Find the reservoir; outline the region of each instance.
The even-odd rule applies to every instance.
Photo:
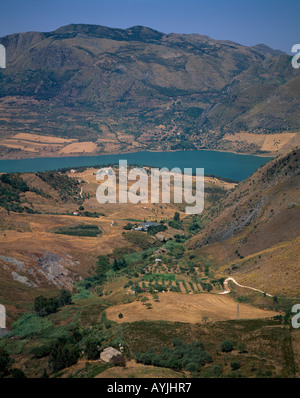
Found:
[[[194,173],[197,168],[204,168],[205,175],[213,175],[241,181],[249,176],[262,165],[272,159],[271,157],[262,157],[251,155],[244,155],[227,152],[223,152],[204,150],[198,150],[194,151],[156,152],[147,151],[131,153],[93,156],[62,157],[57,158],[35,158],[11,160],[0,160],[0,172],[33,172],[55,170],[65,168],[73,168],[83,166],[95,166],[100,167],[105,165],[118,163],[121,160],[127,160],[129,165],[148,166],[160,168],[165,167],[171,169],[178,166],[181,169],[192,168]]]

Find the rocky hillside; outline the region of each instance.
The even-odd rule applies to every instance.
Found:
[[[260,168],[251,176],[242,182],[222,200],[213,207],[201,218],[205,228],[187,244],[192,248],[212,254],[227,275],[233,273],[254,286],[269,290],[274,293],[289,293],[296,294],[300,289],[298,276],[299,271],[300,203],[300,150],[296,149],[287,155],[279,156]]]
[[[299,71],[291,67],[291,57],[262,45],[246,47],[233,42],[216,40],[200,35],[166,34],[144,27],[138,26],[123,30],[94,25],[69,25],[48,33],[32,32],[9,35],[0,39],[7,50],[7,68],[0,70],[1,157],[22,157],[48,155],[57,156],[81,152],[90,153],[115,152],[146,149],[164,149],[168,150],[204,148],[232,150],[251,153],[281,151],[298,142],[300,123],[300,80]],[[27,133],[84,142],[82,149],[68,143],[68,150],[53,146],[49,149],[42,139],[39,149],[33,150],[30,145],[33,140]],[[25,142],[20,133],[27,134]]]

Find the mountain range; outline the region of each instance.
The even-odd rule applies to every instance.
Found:
[[[143,26],[137,26],[126,29],[116,29],[95,25],[72,24],[50,32],[32,32],[13,34],[0,39],[6,49],[7,63],[6,68],[0,70],[0,157],[7,158],[45,156],[63,156],[78,154],[115,153],[142,150],[210,149],[234,151],[244,153],[262,153],[275,154],[289,151],[299,143],[300,113],[300,71],[292,68],[290,56],[261,44],[247,47],[231,41],[217,40],[198,34],[165,34]],[[62,145],[57,144],[58,139],[68,140]]]

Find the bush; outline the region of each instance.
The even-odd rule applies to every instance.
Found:
[[[202,373],[202,377],[207,378],[211,377],[215,378],[216,377],[220,377],[222,373],[222,369],[220,365],[215,365],[205,369],[206,370]]]
[[[180,215],[177,211],[176,213],[175,211],[173,220],[175,221],[179,221],[180,219]]]
[[[115,258],[113,263],[111,267],[113,271],[117,271],[127,267],[127,264],[125,259],[123,259],[119,260]]]
[[[22,379],[26,378],[26,376],[22,370],[17,368],[13,368],[15,369],[12,369],[9,375],[10,378]]]
[[[59,294],[58,299],[59,306],[61,306],[70,305],[72,302],[72,297],[71,293],[67,290],[66,289],[62,289]]]
[[[166,230],[168,228],[165,225],[161,224],[157,226],[149,226],[147,230],[147,233],[150,235],[154,235],[158,233],[158,232],[162,232]]]
[[[115,367],[116,366],[124,367],[126,366],[126,362],[124,357],[120,354],[121,355],[117,355],[112,358],[111,361]]]
[[[224,340],[221,345],[221,348],[222,352],[231,352],[233,349],[233,344],[232,342],[228,340]]]
[[[8,374],[12,361],[8,353],[4,348],[0,348],[0,378],[1,378]]]
[[[179,346],[183,346],[184,344],[182,340],[178,338],[174,338],[172,341],[174,347]]]
[[[134,225],[130,223],[126,223],[128,224],[124,226],[123,229],[126,230],[132,230],[134,226]]]
[[[55,373],[65,368],[76,364],[80,356],[79,349],[76,344],[68,343],[67,344],[63,341],[57,341],[52,345],[49,360],[49,367],[51,371]]]
[[[198,372],[199,370],[199,365],[195,362],[191,362],[186,365],[186,370],[190,372]]]
[[[98,346],[99,348],[99,342],[96,340],[90,339],[86,342],[85,353],[88,360],[94,360],[99,359],[99,351]]]
[[[232,370],[237,370],[239,369],[241,365],[240,366],[240,362],[236,361],[232,362],[231,361],[231,365],[230,363]]]
[[[61,307],[72,303],[72,297],[70,292],[65,289],[62,289],[58,297],[47,298],[43,296],[42,295],[35,298],[34,304],[34,308],[36,312],[37,312],[39,316],[46,316],[52,313],[55,313]]]
[[[49,345],[43,345],[41,346],[40,346],[33,348],[31,352],[35,358],[39,359],[45,357],[49,355],[51,351],[51,346]]]

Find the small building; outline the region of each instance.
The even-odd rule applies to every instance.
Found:
[[[105,362],[109,362],[111,361],[113,357],[120,356],[120,355],[122,356],[121,352],[117,350],[112,347],[109,347],[105,349],[100,353],[100,359]]]
[[[106,175],[113,175],[114,173],[114,169],[113,171],[112,167],[107,167],[100,169],[96,172],[96,176],[100,176],[99,177],[103,175],[105,176]]]
[[[135,227],[134,230],[138,231],[142,231],[143,229],[143,227]]]
[[[155,226],[159,226],[160,224],[156,222],[148,221],[146,222],[142,222],[138,227],[138,229],[136,227],[135,230],[139,230],[147,231],[149,227]]]

